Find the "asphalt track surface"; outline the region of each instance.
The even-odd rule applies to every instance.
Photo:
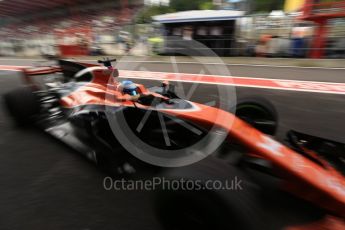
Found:
[[[21,130],[14,127],[3,109],[0,109],[0,128],[1,132],[0,141],[0,223],[1,229],[115,229],[119,230],[136,229],[160,229],[159,225],[152,212],[150,192],[108,191],[104,190],[102,185],[105,175],[94,166],[72,151],[43,134],[33,130]],[[285,132],[292,129],[334,140],[345,142],[344,128],[345,124],[345,95],[338,95],[249,88],[236,88],[236,94],[238,99],[247,97],[260,96],[270,100],[275,106],[278,112],[280,121],[278,135],[278,139],[283,140]],[[292,68],[282,68],[239,66],[230,66],[231,75],[238,76],[274,78],[281,79],[306,80],[344,83],[345,79],[344,70]],[[5,93],[21,84],[17,72],[0,71],[0,94]],[[217,93],[217,88],[213,85],[197,85],[191,99],[203,103],[209,102]],[[149,71],[173,72],[175,68],[166,64],[156,64],[143,63],[139,66]],[[194,65],[178,65],[179,71],[189,73],[200,73],[202,66]],[[32,61],[12,61],[1,60],[0,65],[33,65]],[[145,80],[141,82],[149,86],[159,83]],[[189,83],[183,83],[184,89],[188,90],[194,85]]]

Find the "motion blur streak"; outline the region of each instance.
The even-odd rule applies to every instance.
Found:
[[[166,80],[178,82],[184,82],[205,84],[228,85],[232,85],[241,87],[245,87],[269,89],[285,90],[305,92],[310,92],[334,94],[345,94],[345,83],[333,83],[309,81],[288,80],[282,79],[274,79],[258,78],[242,77],[222,76],[210,75],[188,74],[181,74],[161,72],[130,71],[122,70],[120,74],[120,78],[140,79],[153,80]],[[1,65],[0,70],[15,71],[20,71],[26,66],[9,66]]]

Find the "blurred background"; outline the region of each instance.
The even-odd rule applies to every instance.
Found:
[[[272,102],[279,115],[279,127],[276,140],[285,141],[286,132],[292,129],[312,135],[345,143],[344,129],[345,125],[345,81],[344,77],[345,53],[345,1],[331,0],[95,0],[0,0],[0,91],[1,95],[21,85],[21,72],[13,71],[19,66],[36,66],[42,62],[42,57],[69,57],[94,61],[103,56],[115,56],[130,55],[129,59],[121,58],[117,66],[121,70],[141,70],[157,72],[175,72],[176,68],[182,73],[213,74],[207,71],[225,67],[232,75],[250,79],[265,78],[273,82],[291,82],[291,90],[246,86],[236,87],[237,100],[259,96]],[[163,229],[152,210],[151,193],[140,191],[106,191],[103,187],[104,174],[65,146],[58,144],[51,138],[36,130],[15,128],[4,109],[0,109],[1,150],[0,159],[0,230],[26,229],[48,229],[52,230],[71,229],[89,230],[94,229],[142,230]],[[319,209],[285,195],[277,197],[264,190],[265,201],[273,206],[264,213],[274,229],[281,229],[288,224],[295,225],[319,217]],[[181,57],[173,58],[161,56],[180,53],[181,47],[175,46],[182,41],[185,48],[195,40],[203,44],[200,49],[212,49],[226,64],[212,62],[198,63],[192,58]],[[183,83],[184,89],[194,92],[192,100],[202,104],[215,96],[218,85]],[[161,84],[156,81],[141,79],[135,81],[149,87]]]
[[[33,57],[42,55],[67,56],[112,55],[161,55],[174,53],[178,47],[170,46],[170,40],[183,39],[186,43],[192,39],[200,42],[220,56],[292,57],[297,58],[345,58],[345,1],[329,0],[198,0],[191,1],[177,0],[55,0],[48,1],[40,0],[23,1],[19,0],[1,0],[0,5],[0,56],[8,56]]]

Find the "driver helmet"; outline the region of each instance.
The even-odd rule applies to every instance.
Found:
[[[138,87],[131,81],[123,81],[121,84],[122,88],[122,92],[125,94],[128,94],[132,96],[138,95],[137,89]]]

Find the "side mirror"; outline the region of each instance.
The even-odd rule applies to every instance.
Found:
[[[161,86],[163,89],[162,94],[168,96],[170,98],[178,98],[178,97],[175,92],[175,86],[174,84],[170,84],[170,82],[168,81],[163,81]]]
[[[163,81],[161,86],[163,89],[163,94],[167,94],[169,90],[170,86],[170,82],[168,81]]]
[[[166,87],[170,85],[170,82],[166,80],[162,82],[162,87]]]

